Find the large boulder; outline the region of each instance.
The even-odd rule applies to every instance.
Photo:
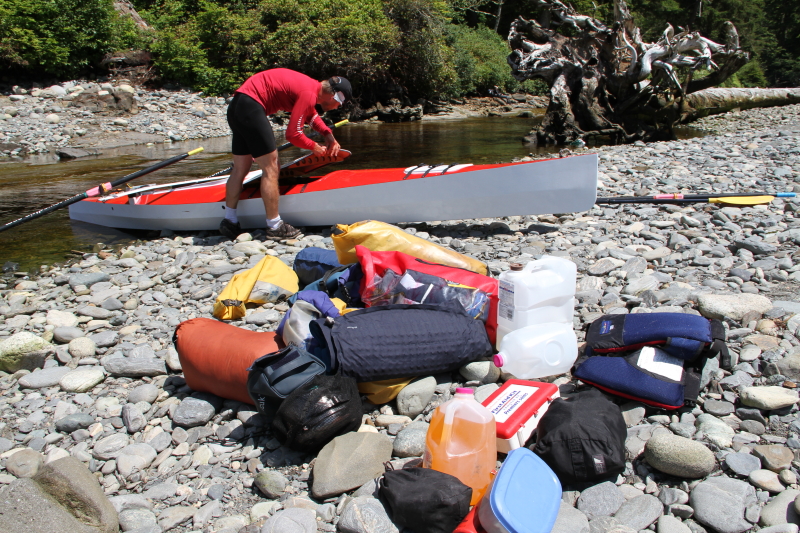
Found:
[[[313,470],[313,480],[312,493],[315,498],[324,499],[358,488],[368,481],[378,477],[385,471],[384,462],[391,460],[393,446],[391,441],[384,435],[377,433],[351,433],[337,437],[327,444],[318,455]]]
[[[45,350],[51,346],[46,340],[30,332],[21,332],[13,335],[0,343],[0,371],[12,373],[22,369],[29,370],[33,370],[42,366],[46,355]]]
[[[101,533],[116,533],[119,529],[117,512],[107,498],[97,479],[82,462],[73,457],[67,457],[48,463],[41,468],[33,479],[41,488],[57,501],[66,505],[70,513],[82,523]]]

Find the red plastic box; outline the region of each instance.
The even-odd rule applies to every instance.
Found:
[[[502,387],[481,403],[495,415],[497,427],[497,451],[501,453],[507,453],[512,450],[523,446],[530,437],[542,416],[546,411],[552,401],[560,396],[558,388],[555,384],[515,379],[511,379],[504,383]]]

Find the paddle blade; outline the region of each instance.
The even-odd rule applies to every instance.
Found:
[[[730,205],[742,205],[747,206],[769,204],[774,198],[774,196],[768,196],[765,195],[761,196],[754,196],[732,197],[708,198],[708,203],[716,203]]]

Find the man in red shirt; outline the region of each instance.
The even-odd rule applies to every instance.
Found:
[[[352,96],[351,84],[344,78],[336,76],[322,82],[317,81],[303,74],[287,69],[278,68],[260,72],[248,78],[236,92],[228,108],[227,119],[232,131],[232,149],[234,164],[226,186],[226,214],[220,225],[220,233],[233,240],[242,232],[236,212],[244,178],[249,171],[254,159],[262,170],[260,187],[266,213],[267,237],[274,240],[288,239],[299,235],[300,231],[282,220],[279,214],[279,197],[278,182],[279,172],[277,147],[268,116],[282,110],[292,113],[286,132],[286,139],[294,145],[311,151],[316,155],[337,155],[341,147],[316,111],[314,106],[318,105],[325,111],[334,110]],[[309,139],[303,132],[303,126],[308,123],[324,137],[324,146]]]

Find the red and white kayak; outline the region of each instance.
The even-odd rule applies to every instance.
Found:
[[[281,173],[280,216],[294,226],[319,226],[350,223],[370,219],[389,223],[468,219],[522,215],[578,212],[588,210],[595,204],[598,162],[595,153],[557,159],[489,165],[462,164],[367,170],[337,170],[318,177],[304,178],[295,177],[300,172],[323,165],[312,156],[305,156]],[[97,198],[89,198],[71,205],[68,210],[72,219],[114,228],[183,231],[216,230],[224,216],[226,176],[201,180],[193,180],[165,185],[139,187]],[[261,173],[256,171],[248,174],[238,207],[238,217],[243,228],[262,228],[265,223],[265,212],[257,181]]]

